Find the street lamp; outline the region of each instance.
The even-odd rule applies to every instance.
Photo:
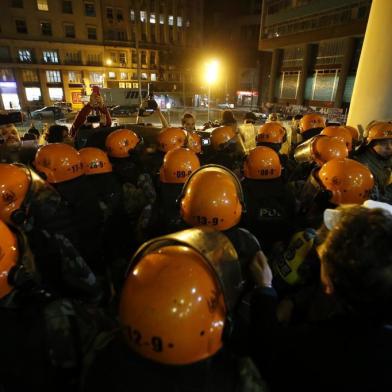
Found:
[[[217,80],[218,72],[218,68],[219,64],[217,60],[211,60],[206,64],[206,68],[205,79],[208,85],[208,121],[210,121],[210,102],[211,88],[211,84],[215,82]]]

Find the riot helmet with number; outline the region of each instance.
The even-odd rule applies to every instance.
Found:
[[[163,164],[160,170],[160,181],[163,183],[184,183],[191,173],[200,167],[200,163],[196,153],[187,148],[177,148],[166,153],[163,162]]]
[[[165,152],[165,153],[173,149],[185,146],[187,139],[187,132],[181,128],[170,127],[172,128],[166,128],[161,131],[160,132],[157,137],[158,150]]]
[[[226,230],[236,225],[240,220],[244,205],[244,201],[241,184],[233,172],[223,166],[215,165],[206,165],[193,172],[184,185],[180,198],[180,212],[182,217],[186,223],[192,226],[200,226],[204,225],[211,226],[219,230]]]
[[[102,150],[98,148],[92,147],[88,147],[78,150],[81,157],[85,174],[88,175],[108,173],[112,172],[112,166],[106,153]]]
[[[278,122],[270,122],[263,125],[259,128],[258,133],[256,137],[256,141],[259,145],[259,143],[278,144],[282,144],[286,139],[286,129]]]
[[[310,114],[305,114],[300,120],[299,125],[300,133],[303,134],[312,130],[318,129],[321,131],[324,127],[325,129],[325,122],[324,118],[320,115],[316,113],[308,113]]]
[[[281,175],[281,169],[282,171],[280,160],[278,155],[273,149],[266,147],[262,146],[258,146],[250,151],[244,163],[243,169],[244,173],[244,177],[249,179],[264,180],[279,178]]]
[[[121,295],[119,310],[119,319],[124,328],[125,338],[131,349],[143,357],[165,365],[186,365],[207,359],[217,353],[222,347],[226,339],[230,338],[232,314],[243,290],[243,280],[237,254],[233,245],[224,234],[210,228],[205,227],[191,229],[150,240],[139,248],[132,259]]]
[[[82,160],[78,151],[69,145],[61,143],[52,143],[41,147],[41,148],[37,151],[33,165],[38,173],[44,177],[51,184],[68,181],[84,175]]]

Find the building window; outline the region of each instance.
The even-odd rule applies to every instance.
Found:
[[[48,88],[49,96],[50,100],[55,101],[63,101],[64,99],[63,89],[59,87],[50,87]]]
[[[107,7],[106,10],[106,15],[107,19],[113,19],[113,8],[109,7]]]
[[[22,72],[22,78],[23,82],[37,82],[39,81],[37,72],[34,70],[27,69],[23,69]]]
[[[94,72],[90,72],[90,83],[97,84],[102,84],[103,82],[103,75],[100,73]]]
[[[61,83],[61,75],[60,71],[56,70],[47,70],[46,73],[46,78],[48,83]]]
[[[0,46],[0,62],[9,62],[11,61],[10,56],[9,48],[5,46]]]
[[[163,25],[165,20],[164,15],[159,15],[159,22],[162,26]]]
[[[46,63],[59,63],[59,60],[57,51],[43,51],[43,61]]]
[[[140,11],[140,21],[142,22],[146,22],[147,17],[146,15],[146,11]]]
[[[146,57],[146,53],[145,51],[141,51],[141,64],[145,65],[147,64]]]
[[[73,24],[65,24],[64,27],[65,33],[65,37],[70,38],[75,38],[75,28]]]
[[[108,74],[108,78],[111,79],[116,79],[116,73],[112,71],[109,71]]]
[[[67,64],[80,64],[82,63],[81,58],[81,52],[79,51],[76,51],[72,52],[66,52],[65,55],[64,62]]]
[[[49,22],[41,22],[40,27],[41,27],[41,31],[42,35],[49,36],[53,35],[52,34],[52,30],[51,23]]]
[[[68,77],[69,83],[76,84],[81,84],[82,82],[82,73],[78,71],[69,71],[68,73]]]
[[[137,53],[134,49],[132,52],[132,62],[133,64],[137,64],[138,60],[137,62]]]
[[[40,101],[42,99],[41,94],[41,89],[38,87],[26,87],[25,90],[26,94],[26,98],[28,102],[36,101]]]
[[[127,39],[126,32],[122,31],[118,31],[117,34],[117,39],[120,41],[126,41]]]
[[[73,13],[72,0],[63,0],[62,3],[62,12],[67,14],[71,14]]]
[[[122,9],[117,9],[116,13],[117,19],[118,22],[123,21],[124,17],[123,19],[123,13]]]
[[[123,80],[127,80],[128,78],[128,73],[126,72],[120,72],[120,79]]]
[[[11,6],[14,8],[23,8],[23,0],[12,0]]]
[[[97,34],[96,27],[90,26],[91,27],[87,27],[87,31],[88,39],[95,40],[97,39]]]
[[[40,11],[47,11],[49,10],[48,5],[48,1],[46,0],[37,0],[37,9]]]
[[[13,82],[15,81],[15,77],[13,72],[12,69],[0,69],[0,81],[7,82]]]
[[[178,27],[182,27],[182,17],[178,16],[177,19],[177,25]]]
[[[155,73],[151,73],[151,81],[157,81],[157,74]]]
[[[27,49],[22,49],[18,50],[18,57],[20,62],[29,63],[33,62],[32,61],[32,54],[31,50]]]
[[[87,55],[87,61],[88,65],[102,65],[102,59],[100,54],[93,54],[91,53]]]
[[[129,16],[131,21],[135,21],[135,11],[132,9],[130,9],[130,11]]]
[[[155,24],[156,22],[156,17],[155,13],[151,13],[150,16],[150,23]]]
[[[85,15],[87,16],[94,17],[96,16],[95,7],[94,3],[92,2],[85,2],[84,5],[85,11]]]
[[[141,73],[141,79],[143,80],[147,80],[148,78],[148,74],[146,73]]]
[[[15,22],[16,26],[16,30],[18,33],[27,34],[27,26],[25,20],[16,20]]]
[[[156,65],[156,54],[153,50],[150,54],[150,65]]]
[[[119,55],[119,60],[120,64],[125,65],[126,65],[126,53],[124,52],[120,52]]]
[[[174,24],[174,17],[171,15],[169,15],[168,18],[168,22],[169,26],[173,26]]]

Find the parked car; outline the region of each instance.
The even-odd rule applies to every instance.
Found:
[[[53,119],[55,120],[64,117],[64,111],[60,108],[56,106],[49,106],[33,111],[31,114],[32,119],[40,120],[45,119]]]
[[[110,110],[110,114],[114,116],[130,116],[137,113],[138,111],[138,107],[136,106],[119,105],[112,107]]]

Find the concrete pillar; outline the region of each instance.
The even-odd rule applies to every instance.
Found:
[[[299,105],[303,105],[304,103],[305,97],[305,90],[307,78],[309,72],[309,68],[311,63],[312,57],[312,53],[313,45],[311,44],[306,44],[304,48],[304,53],[301,70],[299,81],[298,90],[297,89],[296,104]]]
[[[390,39],[390,27],[392,24],[392,0],[373,0],[371,8],[358,68],[347,123],[348,125],[355,126],[361,125],[364,129],[367,124],[373,120],[388,120],[392,119],[392,91],[391,87],[392,83],[392,47]]]
[[[49,94],[47,85],[46,74],[46,70],[42,69],[40,69],[39,72],[39,76],[41,92],[44,106],[49,106],[51,105],[51,101],[49,97]]]
[[[72,102],[71,92],[69,86],[69,77],[68,70],[62,70],[61,73],[62,73],[63,89],[64,97],[64,101],[68,102]]]
[[[14,69],[15,78],[17,85],[17,89],[19,98],[19,102],[22,109],[26,109],[29,105],[27,101],[27,99],[22,76],[22,70],[20,69]]]
[[[334,107],[339,108],[343,105],[343,97],[347,78],[353,58],[355,46],[355,41],[354,37],[349,37],[345,39],[344,48],[344,55],[340,70],[338,86],[337,87],[334,104]]]
[[[274,101],[275,93],[275,88],[276,80],[278,75],[281,57],[283,52],[282,49],[275,49],[273,52],[271,68],[269,85],[268,102],[272,102]]]

